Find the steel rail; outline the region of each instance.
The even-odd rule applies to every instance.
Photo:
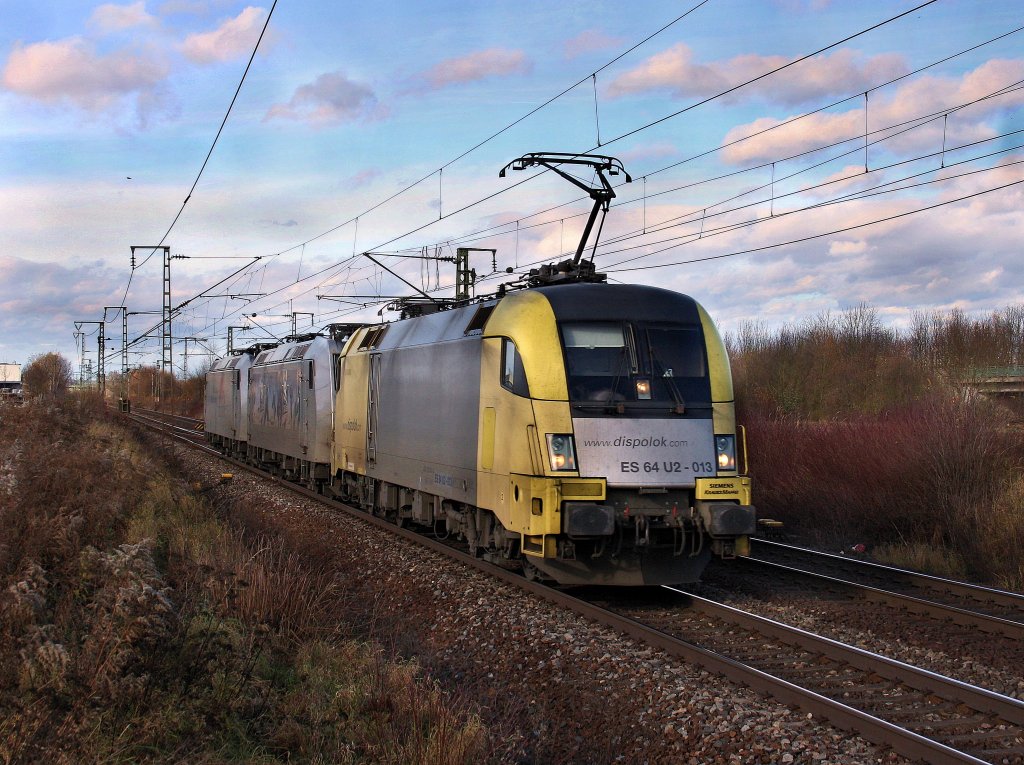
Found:
[[[827,720],[836,727],[854,732],[878,745],[890,747],[900,755],[938,765],[989,765],[986,761],[853,707],[691,642],[686,641],[543,584],[528,580],[518,574],[504,570],[431,538],[397,525],[318,493],[304,486],[283,480],[192,440],[172,432],[170,436],[303,496],[341,511],[370,525],[432,550],[611,629],[740,684]],[[142,422],[148,427],[160,430],[159,423]]]
[[[187,435],[188,440],[197,443],[205,439],[204,434],[200,431],[191,428],[187,428],[180,426],[159,418],[150,417],[147,415],[132,413],[128,416],[141,422],[149,423],[182,432]],[[209,449],[210,452],[220,456],[220,453],[213,449]],[[206,446],[204,442],[202,445]]]
[[[201,419],[188,416],[139,407],[135,407],[133,413],[139,412],[159,418],[164,418],[170,421],[183,421],[192,425],[194,430],[200,431],[205,428],[205,422]]]
[[[690,599],[699,611],[815,653],[820,654],[841,662],[949,700],[967,704],[977,711],[994,714],[1008,722],[1024,727],[1024,702],[1014,698],[921,668],[854,646],[687,592],[673,587],[664,587]]]
[[[1013,639],[1024,640],[1024,622],[1015,621],[890,590],[847,580],[816,572],[772,562],[758,558],[751,557],[738,559],[744,561],[741,565],[759,567],[791,574],[847,589],[870,601],[901,607],[913,612],[948,620],[959,625],[978,628],[986,632],[1000,634]]]
[[[1024,621],[1024,594],[1016,593],[966,582],[939,577],[890,566],[759,538],[751,539],[753,557],[762,554],[759,549],[806,557],[824,559],[835,565],[843,566],[851,570],[860,570],[872,576],[880,576],[892,581],[899,581],[931,590],[952,594],[1020,612],[1020,620]]]

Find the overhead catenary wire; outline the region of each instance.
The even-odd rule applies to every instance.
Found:
[[[821,48],[815,51],[718,93],[705,99],[616,138],[604,143],[608,144],[684,113],[696,107],[712,101],[791,66],[858,37],[932,4],[938,0],[927,0],[913,8],[884,20]],[[466,205],[447,215],[439,215],[438,220],[432,220],[416,228],[370,248],[372,250],[380,250],[404,237],[417,233],[439,221],[461,213],[527,182],[535,175]],[[551,99],[522,117],[442,166],[447,167],[499,135],[503,132],[558,98],[589,79],[589,75],[579,81]],[[597,70],[599,72],[676,22],[704,4],[700,3],[659,30]],[[411,184],[377,205],[361,214],[365,214],[417,185],[439,171],[434,171]],[[355,220],[356,216],[343,223],[308,240],[302,244],[313,241]],[[332,265],[310,276],[326,272],[332,269]],[[276,292],[282,291],[293,285],[287,285]]]
[[[361,213],[351,218],[346,221],[288,248],[282,250],[268,257],[277,257],[300,247],[304,249],[305,245],[315,241],[353,222],[358,226],[358,219],[375,210],[415,187],[435,174],[439,174],[439,184],[440,176],[444,169],[454,164],[509,130],[531,116],[544,108],[593,77],[598,73],[612,65],[622,58],[685,18],[698,9],[707,4],[711,0],[702,0],[632,46],[607,62],[592,73],[587,75],[549,99],[520,117],[472,146],[444,164],[439,169],[428,174],[401,189],[396,193],[377,203]],[[188,201],[198,182],[198,177],[177,216],[160,243],[162,243],[173,227]],[[308,278],[330,271],[335,264],[310,275]],[[439,221],[452,216],[439,215]],[[125,296],[122,300],[122,306],[127,295],[128,288],[125,289]],[[282,291],[292,285],[287,285],[276,292]],[[304,280],[297,278],[293,285]],[[273,7],[266,21],[268,24]],[[467,208],[462,208],[453,214],[463,211]],[[226,116],[222,123],[221,130],[226,120]],[[354,246],[353,255],[357,254]],[[253,58],[255,55],[256,49],[253,50]],[[131,276],[129,282],[129,288],[131,283]],[[249,61],[251,66],[252,56]],[[202,167],[206,166],[205,160]],[[235,99],[231,99],[233,105]],[[273,1],[276,6],[276,0]],[[246,73],[249,67],[247,65]],[[259,40],[256,47],[258,48]],[[262,39],[262,32],[260,38]],[[266,27],[265,23],[264,32]],[[220,133],[219,129],[218,138]],[[207,162],[209,157],[208,153]]]
[[[278,0],[273,0],[260,33],[234,93],[209,149],[186,197],[168,228],[150,254],[138,267],[143,266],[164,243],[179,220],[192,196],[214,151],[252,65],[254,59],[265,34]],[[124,306],[132,281],[135,268],[129,273],[129,279],[120,303],[120,307]]]
[[[621,207],[642,201],[645,205],[651,199],[766,168],[774,164],[794,160],[857,141],[859,137],[852,137],[815,147],[767,162],[686,183],[653,193],[645,193],[637,198],[616,203],[612,207]],[[872,135],[881,135],[873,143],[884,143],[947,115],[981,102],[1020,90],[1022,81],[1016,81],[970,101],[948,107],[938,112],[918,116],[900,123],[892,124],[872,131]],[[604,249],[627,239],[656,232],[674,219],[664,220],[653,224],[646,220],[646,209],[643,226],[633,231],[608,237],[603,244]],[[777,178],[776,182],[788,180],[860,151],[859,146],[800,169],[782,178]],[[705,203],[701,208],[701,217],[705,216],[708,209],[738,199],[765,188],[769,184],[762,184],[709,204]],[[1013,135],[1021,131],[1010,131],[998,135],[943,150],[948,153]],[[931,152],[888,165],[888,168],[937,156],[940,152]],[[560,223],[565,219],[556,218],[521,227],[526,230]],[[456,240],[461,244],[491,237],[493,229],[483,231],[485,235],[460,238]],[[585,211],[566,218],[586,216]],[[566,205],[559,205],[543,212],[550,212]],[[696,213],[689,213],[679,218],[693,217]],[[807,187],[812,190],[828,183]],[[515,222],[519,230],[520,219]]]
[[[375,250],[380,249],[405,236],[408,236],[414,233],[416,233],[426,227],[427,226],[423,226],[418,228],[399,237],[396,237],[380,245],[371,248]],[[340,264],[332,264],[332,265],[327,267],[327,268],[321,270],[315,274],[310,276],[316,276],[325,273],[333,272],[340,268]],[[290,287],[298,285],[301,282],[305,281],[309,277],[305,277],[301,280],[297,279],[295,281],[290,284],[288,284],[278,290],[276,290],[272,293],[268,294],[273,294],[281,292],[289,288]],[[930,5],[932,3],[924,3],[906,12],[910,13],[923,7],[927,5]],[[673,115],[669,115],[665,119],[671,118],[671,117],[682,113],[687,110],[680,110],[679,112],[675,112]],[[838,43],[833,44],[833,46],[828,46],[830,47],[834,47],[834,45],[840,44],[850,39],[852,39],[853,36],[846,38]],[[467,209],[473,205],[470,205],[459,209],[461,210],[456,212],[460,212]],[[487,197],[483,200],[480,200],[481,202],[486,200],[492,198],[497,195],[492,195]],[[814,54],[808,54],[808,56],[803,57],[806,58],[810,56],[816,55],[816,53],[820,53],[822,51],[818,51]],[[516,224],[517,232],[520,227],[519,225],[519,221],[517,219]],[[657,172],[661,172],[665,169],[661,170],[651,172],[653,173],[648,173],[648,176]],[[693,108],[697,105],[692,105],[689,107],[686,109]],[[907,15],[905,14],[901,14],[898,16],[892,18],[899,18],[899,16]],[[770,71],[769,73],[765,73],[762,77],[772,73]],[[264,268],[262,273],[266,274],[266,269]],[[443,216],[445,219],[452,216]],[[789,62],[791,63],[787,65],[792,65],[792,63],[797,63],[795,62]],[[461,237],[458,241],[464,241]],[[605,144],[612,142],[610,141],[606,141]],[[722,147],[719,147],[714,150],[718,150]],[[871,28],[877,28],[878,24],[876,26]],[[823,50],[827,50],[827,48],[823,48],[825,49],[820,49]],[[447,168],[448,165],[443,166]],[[479,204],[480,202],[478,202],[474,204]],[[589,75],[588,78],[584,78],[589,80]],[[435,222],[436,221],[431,221],[431,223]],[[760,77],[758,78],[754,78],[756,79],[760,79]],[[623,202],[624,205],[627,202]],[[799,60],[797,61],[801,60],[803,59],[797,59]],[[623,137],[625,136],[619,136],[621,137],[619,138]],[[888,23],[886,22],[881,22],[884,23]],[[903,75],[906,76],[910,76],[908,75]],[[657,124],[655,123],[650,123],[653,124]],[[567,216],[562,216],[565,217],[569,217]],[[1010,34],[1012,33],[1008,33],[1006,34]],[[617,140],[619,139],[615,139],[613,140]],[[455,214],[457,213],[453,213],[453,215]],[[525,120],[525,115],[524,118]],[[644,128],[639,128],[642,129]],[[452,160],[455,161],[457,160]],[[688,160],[683,160],[686,161]],[[678,164],[680,163],[675,163]],[[430,176],[425,176],[428,177]],[[645,197],[646,199],[646,194]],[[522,227],[525,228],[527,227]]]
[[[680,261],[622,268],[617,269],[614,273],[649,270],[721,259],[759,252],[802,243],[896,220],[929,211],[1023,184],[1024,179],[1021,179],[916,209],[872,220],[864,223],[852,225],[768,245]]]
[[[659,174],[752,140],[843,104],[863,97],[863,92],[858,92],[762,129],[702,151],[683,159],[644,173],[645,178]],[[871,91],[877,91],[903,80],[917,75],[942,64],[1024,31],[1024,26],[1019,26],[1009,31],[995,36],[919,67],[911,71],[872,86]],[[517,226],[523,221],[587,200],[587,196],[580,196],[568,201],[516,218]],[[769,163],[763,163],[755,166],[743,168],[708,179],[697,180],[687,185],[692,186],[766,167]],[[856,139],[851,138],[832,144],[772,160],[776,162],[783,162]],[[472,241],[469,237],[478,237],[505,227],[509,222],[467,233],[456,241]],[[900,125],[898,124],[874,130],[872,135]],[[560,219],[556,218],[536,225],[548,225]],[[612,206],[628,203],[623,201]],[[623,184],[618,184],[614,188],[620,188]],[[935,114],[948,113],[944,110]]]

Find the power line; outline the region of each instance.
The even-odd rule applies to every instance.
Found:
[[[210,147],[187,195],[167,230],[150,254],[138,267],[145,265],[157,249],[162,246],[180,218],[192,196],[217,144],[237,99],[267,29],[278,0],[273,0],[271,7],[242,75]],[[132,281],[136,267],[133,267],[130,273],[128,282],[121,300],[120,307],[124,306]]]
[[[821,233],[764,246],[680,261],[642,266],[635,266],[617,269],[614,273],[648,270],[721,259],[759,252],[797,244],[868,227],[914,215],[1019,185],[1024,183],[1023,179],[920,208],[873,220],[865,223],[844,227]]]
[[[650,177],[761,136],[845,103],[863,97],[863,92],[859,92],[788,119],[771,126],[734,140],[700,152],[684,159],[645,173],[642,177]],[[912,71],[873,86],[867,92],[876,91],[993,43],[1024,31],[1023,25],[917,68]],[[577,197],[567,202],[538,211],[509,222],[465,234],[450,241],[466,242],[475,241],[469,237],[477,237],[507,226],[584,201],[588,197]],[[782,162],[857,139],[852,138],[835,144],[823,146],[783,158],[776,158],[773,162]],[[741,169],[722,177],[748,172],[769,166],[771,162],[766,162],[760,165]],[[550,224],[558,221],[546,221],[522,228],[526,229]],[[903,122],[869,133],[873,134],[897,127]],[[698,185],[718,178],[695,181],[689,185]],[[614,205],[619,206],[632,203],[637,200],[627,200]],[[946,109],[936,114],[946,114]],[[615,187],[620,188],[624,183]]]

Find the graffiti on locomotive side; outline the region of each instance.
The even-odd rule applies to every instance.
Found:
[[[300,370],[297,365],[283,365],[278,367],[262,368],[254,372],[250,382],[250,422],[259,425],[276,427],[291,428],[299,424],[301,416],[301,399]]]

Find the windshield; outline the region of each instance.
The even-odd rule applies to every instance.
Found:
[[[655,406],[663,410],[665,405],[687,407],[699,404],[707,405],[710,400],[703,335],[699,326],[624,322],[577,322],[563,324],[561,328],[566,360],[570,402],[585,404],[629,404],[634,401],[639,406]]]

